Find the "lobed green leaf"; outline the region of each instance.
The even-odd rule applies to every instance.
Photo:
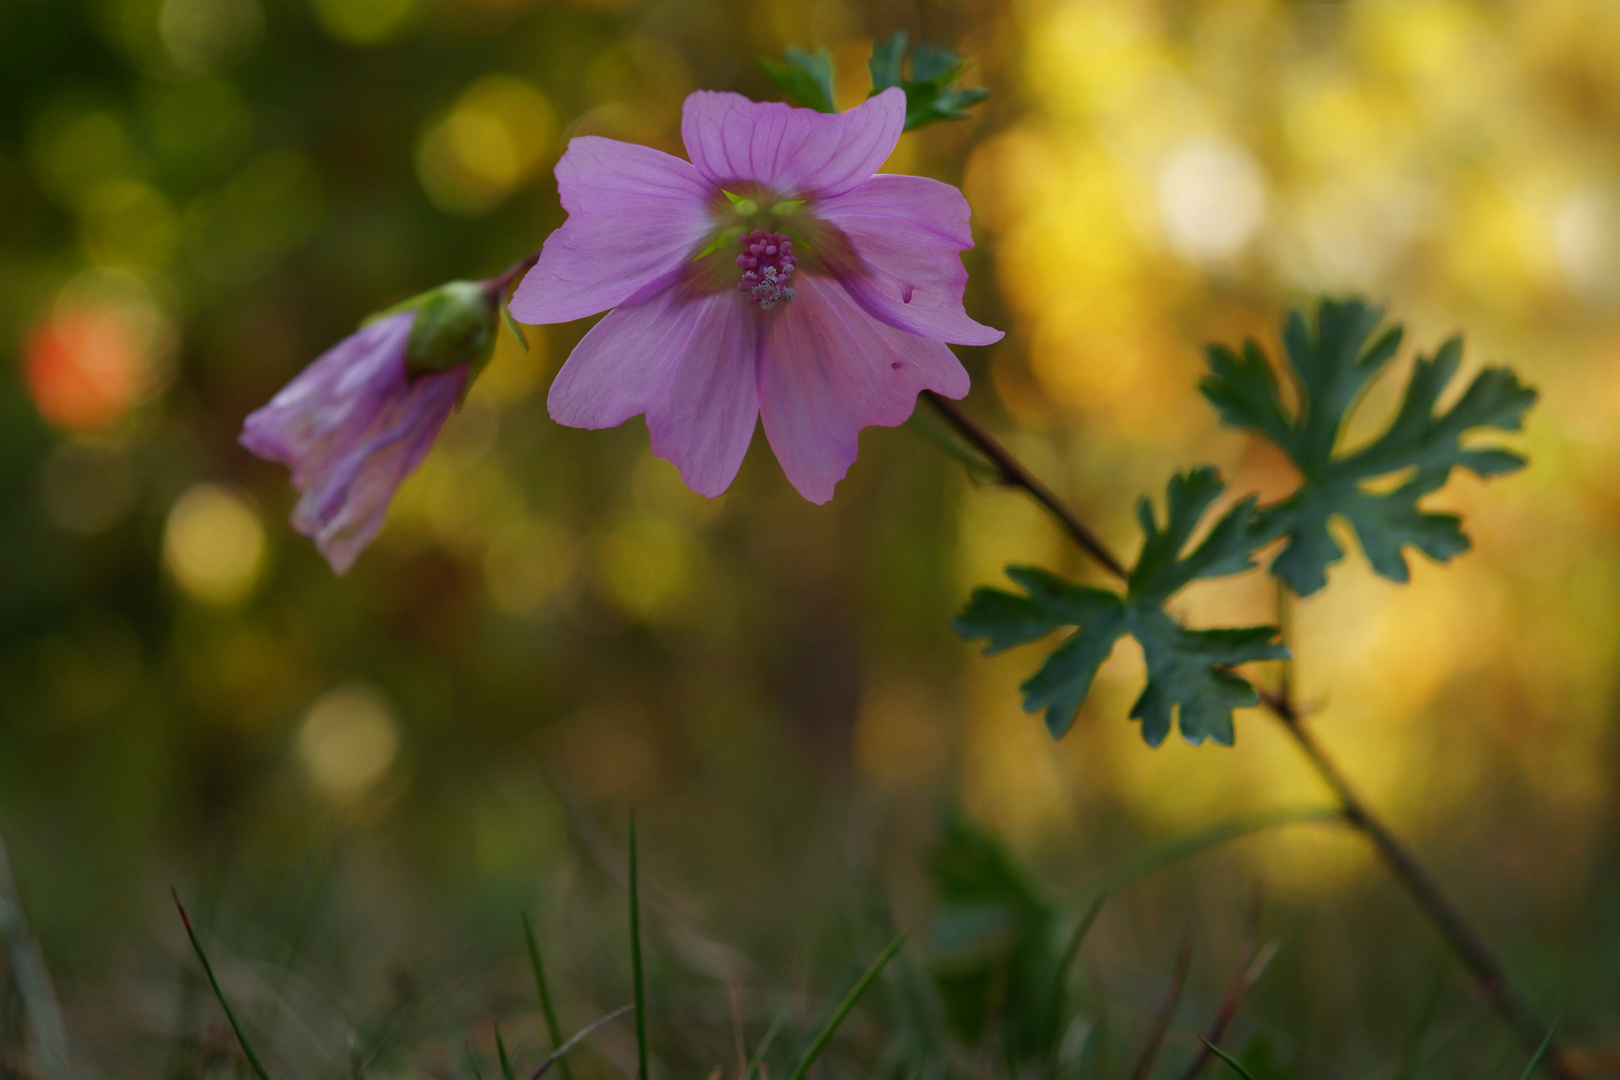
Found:
[[[1227,425],[1252,432],[1277,446],[1299,469],[1303,478],[1293,496],[1259,510],[1255,524],[1257,535],[1287,538],[1269,571],[1300,595],[1310,595],[1326,585],[1327,568],[1345,554],[1329,530],[1334,518],[1347,520],[1375,572],[1399,583],[1410,578],[1404,549],[1413,548],[1443,563],[1471,546],[1458,516],[1422,510],[1419,501],[1442,486],[1457,467],[1487,478],[1515,471],[1525,465],[1525,458],[1506,449],[1464,447],[1462,439],[1476,429],[1518,430],[1537,395],[1506,368],[1481,370],[1449,409],[1438,410],[1439,402],[1461,365],[1462,342],[1454,336],[1431,357],[1418,358],[1395,416],[1383,433],[1360,449],[1343,453],[1339,445],[1356,405],[1396,355],[1403,333],[1398,325],[1374,338],[1384,312],[1357,299],[1321,301],[1312,327],[1298,310],[1289,316],[1282,336],[1298,404],[1290,410],[1266,353],[1251,339],[1238,351],[1222,345],[1211,346],[1202,391]],[[1391,490],[1372,490],[1368,482],[1394,478],[1411,474]]]
[[[1217,469],[1206,467],[1173,477],[1167,488],[1165,520],[1161,525],[1146,498],[1138,508],[1145,541],[1124,593],[1073,584],[1037,567],[1008,567],[1007,574],[1023,592],[977,588],[953,625],[965,637],[985,640],[987,655],[1036,641],[1064,628],[1074,628],[1022,686],[1026,712],[1043,711],[1053,737],[1066,735],[1098,672],[1121,637],[1131,635],[1141,644],[1147,668],[1147,684],[1129,714],[1141,722],[1143,739],[1156,747],[1176,722],[1188,742],[1233,743],[1232,711],[1259,703],[1257,690],[1230,669],[1248,662],[1286,657],[1273,626],[1189,631],[1162,607],[1177,591],[1196,580],[1226,576],[1253,568],[1252,553],[1275,535],[1259,517],[1252,496],[1234,504],[1190,551],[1186,550],[1204,517],[1224,488]]]

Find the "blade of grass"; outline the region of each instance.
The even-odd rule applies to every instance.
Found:
[[[1555,1033],[1562,1019],[1561,1013],[1552,1023],[1536,1052],[1527,1065],[1520,1080],[1530,1080],[1545,1053],[1552,1042]]]
[[[269,1074],[253,1049],[227,1000],[176,890],[171,889],[172,894],[188,937],[217,999],[249,1063],[259,1080],[270,1080]]]
[[[1106,874],[1087,891],[1084,898],[1088,906],[1098,898],[1113,894],[1159,870],[1221,844],[1272,828],[1294,824],[1318,823],[1344,825],[1344,816],[1337,808],[1292,808],[1254,814],[1232,819],[1209,828],[1174,837],[1125,861]]]
[[[1401,1064],[1395,1080],[1416,1080],[1423,1057],[1424,1044],[1437,1016],[1449,972],[1448,965],[1442,963],[1438,968],[1423,1004],[1403,1047]]]
[[[498,1058],[504,1080],[516,1080],[504,1042],[497,1022],[494,1026],[494,1036]]]
[[[525,912],[522,916],[525,938],[543,1015],[554,1053],[562,1043],[560,1029],[550,995],[540,952],[531,922]],[[566,1060],[562,1060],[559,1067],[563,1080],[572,1080],[571,1070]]]
[[[15,985],[28,1024],[35,1066],[40,1077],[51,1080],[72,1075],[66,1047],[65,1025],[42,949],[28,926],[14,882],[4,842],[0,838],[0,943],[6,946],[11,978]]]
[[[810,1067],[825,1048],[844,1019],[874,982],[882,970],[900,949],[910,931],[909,927],[902,930],[874,960],[851,989],[819,1032],[786,1080],[801,1080]]]
[[[789,1015],[789,1011],[785,1010],[776,1016],[768,1028],[761,1042],[748,1062],[744,1076],[744,1080],[750,1080],[760,1068],[764,1060],[765,1056],[784,1027]]]
[[[600,1018],[578,1032],[554,1051],[538,1068],[532,1075],[530,1080],[539,1080],[555,1064],[563,1060],[568,1053],[595,1031],[635,1008],[634,1004],[627,1004]]]
[[[1238,1061],[1210,1041],[1201,1039],[1207,1049],[1234,1070],[1244,1080],[1255,1080],[1251,1073]]]
[[[1056,968],[1048,1001],[1043,1028],[1049,1051],[1049,1059],[1055,1060],[1057,1053],[1058,1031],[1061,1020],[1062,1005],[1068,973],[1090,929],[1098,917],[1107,898],[1106,894],[1097,897],[1080,919],[1064,948]]]
[[[1184,990],[1193,948],[1194,935],[1190,926],[1179,950],[1169,990],[1150,1031],[1149,1035],[1131,1075],[1133,1080],[1147,1080],[1156,1057],[1166,1035]]]
[[[472,1068],[476,1080],[483,1080],[482,1072],[477,1059],[471,1047],[470,1043],[464,1044],[466,1049],[469,1062]]]
[[[748,1055],[741,1017],[738,986],[734,983],[730,983],[727,988],[730,1007],[734,1045],[739,1069],[738,1080],[747,1080],[748,1068],[747,1069]]]
[[[636,1022],[638,1080],[648,1080],[649,1076],[644,975],[640,932],[637,834],[635,816],[633,811],[630,818],[629,843],[629,907],[633,985]]]

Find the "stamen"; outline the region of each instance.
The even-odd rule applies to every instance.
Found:
[[[798,261],[792,252],[792,242],[784,234],[777,232],[768,233],[756,229],[740,238],[744,253],[737,258],[737,265],[742,271],[737,288],[748,295],[750,301],[767,310],[796,299],[797,293],[789,284]]]

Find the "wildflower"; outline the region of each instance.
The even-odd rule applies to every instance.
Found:
[[[710,497],[725,491],[737,473],[758,419],[790,482],[812,502],[826,502],[856,456],[860,429],[904,422],[922,389],[960,398],[970,387],[966,373],[945,342],[984,346],[1003,335],[968,318],[961,304],[967,276],[958,253],[972,246],[967,203],[954,187],[922,177],[874,174],[896,144],[905,122],[906,94],[894,87],[841,114],[828,114],[716,92],[696,92],[685,99],[682,132],[690,162],[641,146],[598,137],[575,138],[555,170],[568,220],[549,239],[510,305],[518,319],[532,323],[564,322],[614,308],[584,337],[555,379],[547,402],[553,419],[571,426],[604,429],[645,413],[653,452],[676,463],[689,487]]]
[[[293,487],[303,494],[291,518],[294,529],[311,538],[337,574],[345,573],[380,529],[396,489],[421,462],[493,347],[498,300],[503,278],[484,282],[453,282],[423,294],[381,314],[315,360],[267,404],[246,418],[239,441],[257,456],[289,465]]]

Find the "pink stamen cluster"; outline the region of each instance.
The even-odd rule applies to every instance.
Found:
[[[746,293],[752,302],[767,310],[796,299],[796,292],[789,284],[798,261],[792,252],[792,242],[781,232],[768,233],[757,229],[741,237],[744,253],[737,258],[737,266],[743,271],[737,289]]]

